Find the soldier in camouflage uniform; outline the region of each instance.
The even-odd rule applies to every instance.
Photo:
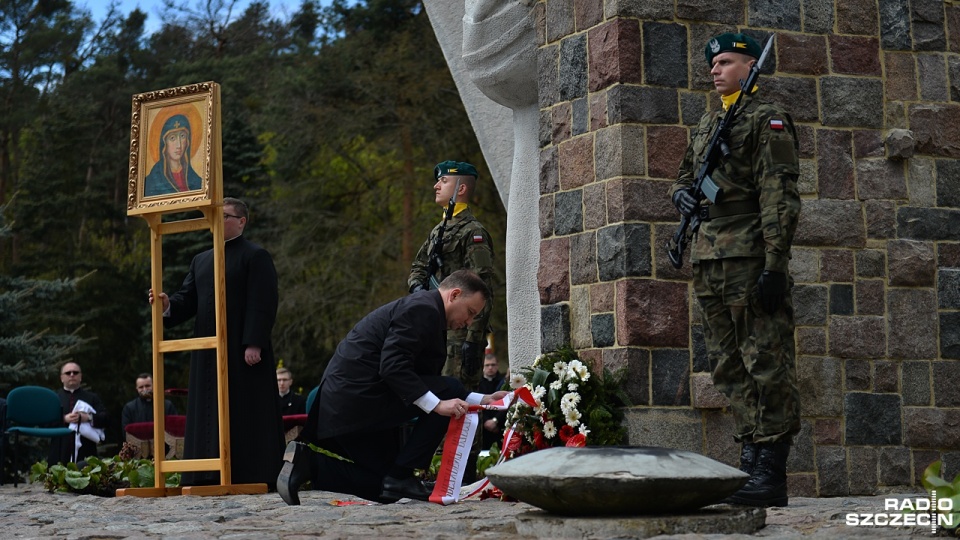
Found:
[[[493,292],[494,284],[493,249],[489,233],[474,216],[468,206],[478,178],[476,168],[467,162],[445,161],[435,166],[434,173],[436,181],[434,185],[436,203],[446,209],[454,190],[458,190],[454,215],[447,223],[443,238],[442,267],[436,277],[438,283],[458,269],[467,268],[477,273]],[[448,356],[442,374],[458,378],[467,389],[475,390],[479,383],[492,302],[488,302],[472,324],[465,329],[447,331]],[[410,293],[426,287],[429,279],[428,272],[430,252],[440,226],[438,223],[420,249],[412,265],[408,281]]]
[[[759,506],[787,506],[786,463],[792,438],[800,431],[799,395],[796,383],[794,332],[794,318],[790,290],[792,283],[788,268],[790,251],[801,205],[797,185],[799,172],[797,135],[790,115],[777,106],[760,100],[756,86],[753,93],[743,97],[728,137],[730,156],[721,159],[711,176],[724,193],[714,204],[696,200],[691,187],[712,133],[724,111],[706,112],[693,133],[671,192],[673,203],[685,217],[697,213],[704,218],[694,238],[691,253],[694,287],[703,316],[704,333],[715,387],[728,397],[736,423],[735,439],[742,444],[740,468],[752,476],[746,485],[726,502]],[[751,37],[740,33],[719,35],[708,43],[704,53],[725,109],[735,102],[741,85],[763,50]]]

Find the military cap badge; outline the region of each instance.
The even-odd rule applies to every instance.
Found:
[[[470,176],[477,178],[479,176],[475,167],[471,163],[448,160],[437,164],[434,170],[434,176],[436,180],[443,176],[455,175]]]
[[[708,66],[712,67],[712,61],[715,56],[724,52],[735,52],[747,55],[752,57],[758,59],[762,53],[762,49],[758,43],[751,37],[743,33],[725,33],[711,39],[707,44],[704,50],[705,56]]]

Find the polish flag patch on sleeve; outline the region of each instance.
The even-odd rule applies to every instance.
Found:
[[[775,130],[783,130],[784,128],[784,124],[782,120],[776,119],[771,119],[770,122],[770,129]]]
[[[474,235],[473,238],[473,243],[482,243],[484,240],[482,235]]]

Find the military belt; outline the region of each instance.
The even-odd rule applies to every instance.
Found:
[[[754,200],[740,201],[702,206],[700,209],[700,217],[701,221],[709,221],[713,219],[743,214],[760,213],[760,207],[759,202]]]

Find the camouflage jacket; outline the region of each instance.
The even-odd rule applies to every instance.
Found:
[[[442,268],[436,277],[438,282],[457,270],[465,268],[475,271],[493,292],[496,279],[493,263],[494,253],[489,233],[467,207],[449,220],[443,236]],[[431,232],[429,237],[419,250],[412,264],[408,282],[408,289],[417,284],[423,284],[428,278],[427,272],[431,247],[440,227],[440,222]],[[468,328],[467,341],[486,344],[486,333],[491,307],[489,302],[480,314]]]
[[[723,204],[757,202],[760,213],[739,213],[702,222],[693,240],[691,261],[740,257],[765,257],[765,269],[787,273],[790,251],[797,224],[801,204],[797,186],[799,171],[797,135],[791,117],[779,107],[762,101],[754,95],[744,97],[739,111],[734,119],[728,140],[731,156],[722,160],[710,176],[723,191],[722,199],[717,201],[719,211]],[[681,164],[679,175],[670,192],[671,196],[679,188],[692,185],[712,133],[724,111],[718,109],[703,116],[691,136],[691,140]]]

